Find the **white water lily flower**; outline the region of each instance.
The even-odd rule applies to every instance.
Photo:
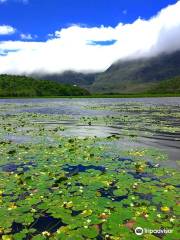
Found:
[[[176,220],[174,218],[170,218],[170,222],[174,222]]]

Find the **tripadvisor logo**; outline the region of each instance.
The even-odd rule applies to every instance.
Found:
[[[160,234],[164,234],[171,233],[174,231],[171,229],[153,229],[155,230],[151,229],[145,229],[147,228],[144,229],[140,227],[137,227],[135,230],[135,234],[138,235],[142,235],[144,233],[154,234],[152,233]]]
[[[139,227],[138,226],[135,230],[135,234],[138,235],[142,235],[144,231],[143,232],[143,228]]]

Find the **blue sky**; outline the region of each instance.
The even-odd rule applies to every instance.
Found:
[[[31,0],[27,1],[19,0],[0,0],[0,17],[0,25],[9,25],[16,28],[16,33],[11,35],[0,35],[0,40],[10,40],[8,39],[16,40],[20,38],[20,34],[30,34],[36,38],[36,41],[43,41],[47,39],[47,35],[54,32],[59,29],[74,24],[79,24],[91,27],[103,25],[106,26],[111,26],[115,27],[119,22],[127,23],[131,23],[136,20],[139,16],[144,19],[148,19],[153,16],[159,11],[168,5],[178,2],[174,0]]]
[[[169,53],[180,49],[180,1],[172,0],[0,0],[0,73],[17,74],[57,74],[70,70],[80,72],[99,72],[104,71],[115,62],[121,60],[155,56],[165,52]]]

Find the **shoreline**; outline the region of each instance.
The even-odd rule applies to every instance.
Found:
[[[0,99],[38,99],[36,98],[45,99],[49,98],[51,99],[53,98],[58,99],[65,98],[69,99],[76,98],[158,98],[175,97],[180,97],[180,94],[143,94],[129,94],[107,95],[98,95],[98,94],[96,95],[78,96],[34,96],[26,97],[28,96],[16,97],[9,96],[5,97],[1,97],[0,95]]]

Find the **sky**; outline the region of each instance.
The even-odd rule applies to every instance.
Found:
[[[180,1],[170,0],[0,0],[0,73],[19,74],[27,74],[61,73],[65,71],[70,70],[81,72],[97,72],[106,70],[110,65],[119,60],[153,56],[163,52],[170,52],[180,49]]]

